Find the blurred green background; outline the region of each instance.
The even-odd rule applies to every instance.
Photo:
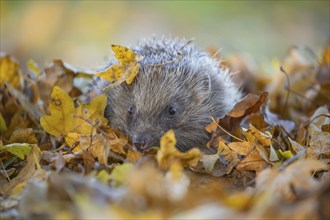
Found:
[[[59,58],[71,64],[82,67],[96,67],[104,62],[105,57],[109,55],[111,43],[129,46],[136,43],[138,39],[154,35],[159,36],[166,34],[194,39],[199,47],[204,48],[211,46],[222,49],[224,55],[248,53],[258,61],[270,60],[275,57],[282,58],[290,45],[302,45],[311,47],[315,52],[319,52],[329,41],[330,1],[223,1],[77,1],[7,1],[1,0],[1,51],[12,55],[22,62],[32,59],[41,64],[45,64],[55,58]]]

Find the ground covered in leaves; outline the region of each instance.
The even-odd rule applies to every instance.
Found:
[[[115,128],[109,127],[103,115],[106,103],[106,95],[92,96],[92,101],[85,95],[96,71],[79,69],[59,60],[55,60],[49,66],[41,68],[31,60],[24,64],[19,64],[9,55],[1,54],[0,67],[0,103],[0,163],[0,205],[1,218],[8,219],[22,218],[29,219],[80,219],[84,218],[97,219],[103,218],[124,219],[136,218],[169,219],[228,219],[245,218],[330,219],[330,185],[329,181],[330,143],[330,47],[326,47],[323,53],[317,55],[307,48],[293,47],[288,50],[287,57],[281,61],[275,60],[266,67],[255,67],[253,60],[240,56],[230,56],[220,62],[221,67],[230,67],[246,95],[224,118],[214,120],[205,129],[213,135],[207,146],[216,149],[216,154],[206,155],[196,148],[184,153],[175,149],[175,134],[170,129],[161,139],[159,146],[144,153],[137,152],[125,135]],[[115,55],[120,63],[97,75],[119,83],[133,83],[139,68],[139,58],[121,46],[113,46]],[[210,55],[218,56],[211,48]]]

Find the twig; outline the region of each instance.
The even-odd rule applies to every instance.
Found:
[[[255,149],[256,151],[256,146],[254,146],[240,161],[234,166],[235,168],[240,164],[241,164],[243,160],[245,160]],[[250,162],[255,162],[253,161],[247,161]],[[246,162],[245,162],[243,163],[248,163]]]
[[[243,142],[245,141],[231,134],[218,124],[212,116],[212,121],[216,123],[217,123],[217,127],[218,127],[224,132],[231,137],[242,142]]]
[[[283,109],[282,110],[282,114],[285,108],[286,109],[287,109],[288,103],[290,92],[291,91],[290,88],[290,80],[288,75],[284,69],[282,65],[280,68],[281,72],[285,75],[287,82],[287,87],[284,89],[287,89],[287,94],[285,104]]]
[[[312,122],[322,116],[330,118],[330,115],[322,114],[316,116],[315,117],[308,121],[305,125],[306,126],[310,125]]]
[[[7,178],[9,182],[11,181],[10,177],[8,175],[2,162],[2,160],[0,160],[2,167]]]

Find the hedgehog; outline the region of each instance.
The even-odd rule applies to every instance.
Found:
[[[179,39],[164,37],[160,39],[153,38],[141,40],[138,44],[130,49],[144,58],[139,62],[140,66],[139,72],[131,85],[124,83],[114,89],[107,91],[102,90],[110,83],[99,78],[92,88],[107,95],[108,99],[105,111],[105,117],[109,120],[110,126],[119,129],[127,135],[138,150],[142,152],[154,146],[159,146],[160,137],[169,130],[173,128],[177,141],[176,148],[183,153],[196,146],[206,153],[211,153],[210,149],[205,146],[210,138],[210,134],[206,132],[205,127],[212,122],[212,118],[220,118],[230,111],[241,98],[241,91],[234,82],[228,69],[219,68],[219,61],[208,54],[198,49],[191,40]],[[107,66],[118,63],[111,58]]]

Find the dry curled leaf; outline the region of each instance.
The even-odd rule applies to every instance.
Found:
[[[195,148],[193,148],[188,151],[184,153],[179,151],[178,150],[175,146],[176,145],[176,141],[175,134],[173,130],[170,130],[164,134],[161,138],[160,143],[160,149],[157,154],[156,158],[158,163],[161,168],[166,169],[170,169],[171,166],[176,163],[180,163],[182,167],[192,167],[196,166],[198,161],[200,158],[202,154],[199,149]]]
[[[267,92],[263,92],[261,95],[249,94],[246,96],[239,102],[234,106],[232,110],[223,117],[220,121],[220,125],[229,130],[232,130],[237,127],[244,118],[246,116],[260,111],[260,107],[264,104],[265,104],[268,94]]]

